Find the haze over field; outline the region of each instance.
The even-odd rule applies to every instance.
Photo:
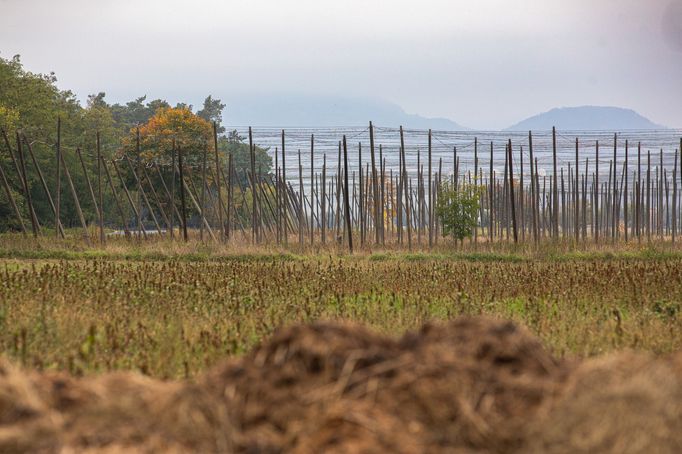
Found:
[[[421,118],[407,116],[399,110],[429,118],[443,118],[474,129],[502,129],[541,112],[564,106],[597,105],[630,108],[657,124],[681,128],[682,72],[682,2],[678,0],[617,0],[557,2],[530,0],[520,3],[501,0],[457,1],[334,2],[306,0],[294,2],[259,0],[224,2],[201,0],[98,1],[0,0],[0,53],[5,59],[20,53],[27,68],[36,72],[56,71],[61,87],[71,89],[84,101],[88,94],[106,91],[108,102],[124,102],[142,95],[199,105],[207,93],[227,101],[226,122],[260,125],[309,121],[325,126],[353,116],[355,125],[380,114],[393,121],[413,121],[416,128],[424,123]],[[451,123],[435,120],[427,125],[438,128]]]

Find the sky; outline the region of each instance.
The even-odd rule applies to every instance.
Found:
[[[7,58],[19,53],[28,71],[57,73],[59,87],[73,90],[82,101],[91,93],[106,91],[109,102],[125,102],[141,95],[200,105],[207,93],[225,99],[235,96],[288,94],[377,98],[396,103],[406,111],[430,117],[445,117],[475,129],[500,129],[556,106],[605,105],[631,108],[655,122],[670,127],[682,127],[682,0],[397,0],[389,1],[367,0],[225,0],[0,0],[0,57]]]

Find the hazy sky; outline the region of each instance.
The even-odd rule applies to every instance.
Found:
[[[245,94],[292,93],[372,97],[395,102],[408,112],[429,116],[444,116],[472,128],[503,128],[526,117],[556,107],[590,104],[629,107],[660,124],[682,128],[682,0],[396,0],[392,1],[352,0],[271,0],[219,1],[199,0],[0,0],[0,55],[7,59],[18,52],[29,71],[56,72],[60,87],[72,89],[82,100],[90,93],[105,91],[110,102],[126,101],[140,95],[199,104],[207,93],[220,97]]]

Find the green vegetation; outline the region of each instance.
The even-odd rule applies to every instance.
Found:
[[[439,196],[437,200],[436,213],[443,226],[443,235],[448,235],[455,239],[460,241],[466,238],[470,238],[477,227],[480,208],[479,199],[479,195],[476,188],[465,185],[457,187],[451,183],[446,181],[441,184],[439,191]]]
[[[250,169],[249,145],[234,131],[226,132],[221,123],[224,106],[219,99],[208,96],[200,109],[193,113],[193,106],[180,103],[173,107],[163,99],[147,100],[145,95],[125,104],[108,104],[104,91],[89,96],[84,107],[71,91],[59,90],[56,75],[33,74],[23,68],[19,56],[9,59],[0,58],[0,163],[7,177],[10,189],[25,222],[30,218],[15,163],[19,161],[17,140],[21,141],[25,161],[28,186],[37,216],[41,223],[50,223],[54,216],[30,153],[34,155],[54,199],[57,179],[56,162],[57,122],[61,121],[60,146],[87,223],[97,223],[97,212],[91,199],[83,167],[95,185],[97,166],[96,151],[96,135],[99,131],[102,156],[107,160],[128,155],[136,162],[136,133],[139,126],[141,138],[140,151],[147,164],[158,163],[164,170],[166,180],[170,180],[171,164],[171,142],[175,137],[186,154],[186,163],[197,168],[206,148],[211,152],[210,159],[214,159],[212,122],[216,123],[219,157],[225,169],[229,153],[233,156],[234,171],[243,183],[244,172]],[[62,170],[61,220],[65,227],[79,226],[77,210]],[[0,188],[0,232],[17,231],[20,227],[4,190]],[[272,162],[265,149],[255,147],[256,167],[264,176],[271,171]],[[127,163],[120,162],[119,167],[134,200],[138,197],[135,180]],[[104,177],[104,213],[119,213]],[[147,170],[158,191],[161,186],[152,167]],[[123,208],[128,223],[134,219],[132,211],[124,202]],[[187,176],[199,187],[200,172]],[[116,173],[110,168],[115,184],[119,184]],[[82,166],[76,152],[81,151],[84,162]],[[188,206],[190,216],[196,214],[193,206]]]
[[[157,377],[193,376],[222,357],[241,354],[281,325],[324,319],[347,319],[366,323],[388,334],[398,334],[430,320],[447,320],[463,314],[485,314],[512,319],[527,325],[559,356],[589,356],[626,347],[662,353],[678,350],[682,344],[680,305],[682,298],[682,257],[679,253],[590,256],[547,256],[541,259],[523,255],[487,254],[378,254],[358,256],[299,256],[280,251],[238,255],[195,248],[174,251],[144,246],[136,248],[111,245],[105,251],[43,249],[32,253],[2,250],[0,293],[0,352],[33,367],[84,373],[122,369],[136,369]]]

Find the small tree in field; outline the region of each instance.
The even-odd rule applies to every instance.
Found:
[[[445,182],[440,186],[438,194],[436,209],[436,213],[443,226],[443,236],[451,235],[456,240],[461,240],[472,236],[477,225],[477,221],[479,210],[479,195],[473,187],[466,185],[460,185],[457,189],[450,183]]]

